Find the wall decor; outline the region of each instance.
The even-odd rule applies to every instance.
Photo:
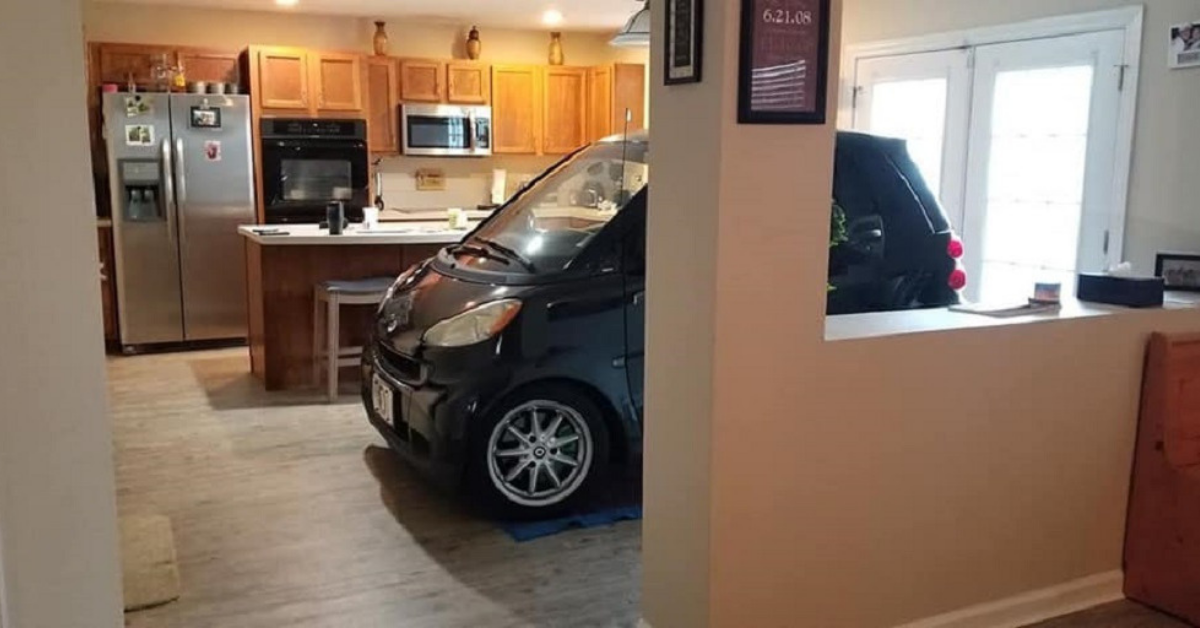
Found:
[[[481,57],[482,44],[479,32],[476,26],[471,26],[466,43],[466,49],[467,55],[470,60],[477,60]]]
[[[825,124],[829,54],[830,0],[742,0],[738,110],[738,123],[763,124]]]
[[[1200,292],[1200,255],[1194,254],[1160,253],[1156,259],[1156,265],[1155,276],[1165,279],[1166,289]]]
[[[667,0],[666,15],[666,45],[664,83],[669,85],[700,82],[702,75],[703,9],[703,0]]]
[[[564,53],[562,43],[562,36],[561,32],[551,32],[550,37],[551,41],[549,47],[548,64],[554,66],[559,66],[564,64]]]
[[[1177,69],[1195,67],[1200,67],[1200,22],[1193,22],[1174,25],[1170,27],[1169,60],[1169,67]]]
[[[389,43],[389,38],[385,29],[386,25],[384,21],[375,21],[374,24],[376,28],[372,41],[374,54],[378,56],[383,56],[387,55]]]

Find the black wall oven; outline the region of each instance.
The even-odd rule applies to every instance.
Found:
[[[365,122],[361,120],[297,119],[272,118],[262,120],[262,148],[263,190],[266,222],[270,224],[289,223],[319,223],[325,220],[327,203],[342,200],[349,221],[362,221],[362,210],[369,202],[369,162]]]

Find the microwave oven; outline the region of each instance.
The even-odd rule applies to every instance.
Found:
[[[463,157],[491,156],[493,140],[492,109],[487,106],[473,106],[418,104],[405,104],[400,106],[401,149],[405,155],[420,156]]]

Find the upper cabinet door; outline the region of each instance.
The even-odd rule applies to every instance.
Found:
[[[169,62],[176,62],[176,56],[173,48],[162,46],[130,44],[97,44],[94,49],[95,68],[96,76],[92,78],[94,83],[116,83],[123,87],[131,81],[143,87],[149,87],[153,84],[152,67],[165,55]]]
[[[613,67],[612,87],[613,103],[612,117],[614,126],[611,131],[614,134],[624,132],[626,111],[630,113],[629,131],[642,130],[645,126],[646,81],[645,66],[638,64],[617,63]]]
[[[485,105],[490,101],[491,91],[490,67],[486,65],[467,62],[449,62],[446,67],[448,88],[447,93],[447,103]]]
[[[398,153],[399,148],[398,137],[398,64],[396,60],[385,57],[367,57],[366,62],[366,98],[369,144],[371,153],[390,154]]]
[[[442,78],[445,71],[445,64],[437,61],[405,59],[400,61],[401,101],[408,102],[432,102],[439,103],[445,100],[445,86]]]
[[[310,108],[309,89],[308,54],[304,49],[292,48],[264,48],[258,50],[259,96],[260,106],[265,109],[301,109],[306,110]]]
[[[588,70],[584,68],[574,68],[558,66],[548,66],[545,71],[545,105],[542,149],[545,154],[562,154],[570,152],[588,143]]]
[[[179,61],[183,68],[185,77],[188,82],[198,81],[240,84],[240,73],[239,62],[237,53],[181,49],[178,54]]]
[[[599,66],[591,69],[589,73],[590,90],[589,115],[589,130],[590,140],[595,141],[612,134],[612,66]]]
[[[542,74],[540,66],[524,65],[494,65],[492,69],[493,109],[493,152],[500,154],[538,154],[540,145],[542,99]]]
[[[316,109],[320,111],[359,111],[363,110],[362,99],[362,71],[359,55],[319,52],[312,55],[314,82],[317,90]]]

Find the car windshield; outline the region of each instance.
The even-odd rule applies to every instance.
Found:
[[[465,241],[465,245],[506,261],[531,273],[551,273],[567,269],[594,236],[600,232],[648,182],[648,141],[595,143],[563,163],[528,189]]]

